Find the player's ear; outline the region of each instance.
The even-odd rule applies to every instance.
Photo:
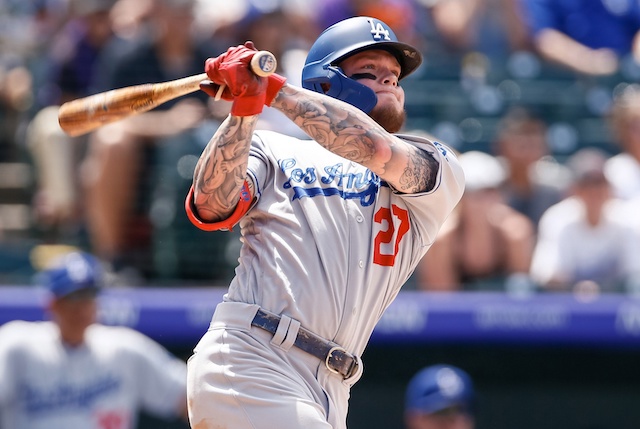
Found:
[[[328,83],[322,83],[321,86],[322,89],[325,94],[330,90],[331,85]]]

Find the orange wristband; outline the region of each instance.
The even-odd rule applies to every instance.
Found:
[[[185,200],[185,209],[187,216],[191,223],[200,229],[206,231],[226,230],[231,231],[233,227],[249,210],[251,203],[251,194],[246,179],[241,190],[239,200],[233,213],[226,219],[215,222],[206,222],[202,220],[197,216],[193,196],[194,191],[192,185]]]

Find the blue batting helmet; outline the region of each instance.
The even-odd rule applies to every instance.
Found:
[[[451,365],[433,365],[419,371],[410,381],[406,389],[405,411],[431,414],[452,407],[457,407],[469,413],[473,412],[474,393],[473,386],[470,376],[464,371]]]
[[[398,60],[401,66],[400,80],[414,71],[422,63],[422,55],[418,50],[407,44],[399,42],[395,34],[387,24],[377,19],[370,17],[354,17],[339,22],[324,30],[312,46],[307,56],[302,72],[302,87],[320,93],[325,93],[321,85],[327,83],[330,87],[325,94],[351,104],[368,113],[377,104],[377,97],[371,89],[346,76],[338,66],[341,61],[361,51],[373,49],[381,49],[392,53]]]
[[[81,290],[92,290],[97,293],[102,285],[102,270],[99,262],[95,257],[83,252],[72,252],[61,257],[52,267],[45,270],[40,274],[40,279],[43,286],[52,293],[55,297],[60,298]]]

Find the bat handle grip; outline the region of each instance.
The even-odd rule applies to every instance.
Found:
[[[250,68],[255,75],[262,77],[266,77],[274,73],[277,67],[277,61],[274,55],[268,51],[259,51],[253,55],[250,64]],[[226,86],[221,84],[214,98],[215,101],[219,101]]]

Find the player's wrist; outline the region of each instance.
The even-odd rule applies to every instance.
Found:
[[[265,104],[266,92],[262,91],[253,95],[246,95],[234,97],[230,113],[234,116],[253,116],[261,113]]]
[[[285,84],[287,80],[286,78],[280,75],[274,73],[267,77],[267,85],[265,101],[265,106],[270,106],[280,90]]]

